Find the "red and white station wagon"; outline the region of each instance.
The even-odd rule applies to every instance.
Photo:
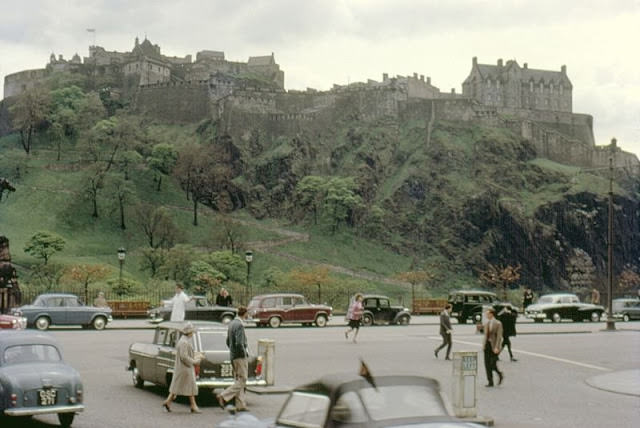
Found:
[[[22,317],[4,314],[0,314],[0,329],[25,329],[27,325],[27,321],[26,318]]]
[[[270,294],[255,296],[250,302],[248,306],[248,312],[251,319],[249,321],[255,322],[258,327],[269,325],[273,328],[278,328],[281,324],[296,323],[306,325],[314,324],[319,327],[325,327],[332,314],[332,307],[324,305],[309,304],[303,295],[297,294],[283,293],[281,294]]]

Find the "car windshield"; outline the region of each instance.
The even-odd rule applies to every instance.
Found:
[[[380,386],[376,389],[372,388],[364,388],[359,391],[362,400],[372,419],[377,421],[401,418],[427,417],[434,416],[446,416],[447,412],[437,391],[420,385],[391,385],[387,386]]]
[[[228,351],[228,348],[226,344],[226,331],[212,332],[200,331],[199,335],[202,348],[203,351]]]
[[[32,302],[33,307],[34,306],[45,306],[45,301],[43,297],[39,296]]]
[[[17,345],[6,348],[4,354],[4,360],[5,364],[14,364],[32,362],[56,362],[61,361],[61,357],[57,348],[51,345],[33,344],[29,344],[25,345]]]
[[[277,423],[290,427],[311,428],[319,428],[323,427],[329,407],[329,398],[323,395],[298,392],[294,392],[287,401],[278,418]]]
[[[259,298],[255,298],[251,300],[248,306],[249,307],[259,307],[260,305],[260,300]]]
[[[543,296],[539,298],[538,303],[546,304],[549,303],[553,303],[554,300],[552,296]]]

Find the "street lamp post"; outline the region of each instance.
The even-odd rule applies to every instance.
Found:
[[[247,304],[248,304],[251,294],[252,294],[250,282],[250,268],[253,258],[253,254],[251,250],[247,250],[245,253],[245,259],[247,266],[246,290],[246,298]]]
[[[122,281],[123,267],[125,260],[126,255],[126,251],[124,247],[120,247],[117,251],[118,258],[119,264],[119,286],[122,291]]]
[[[610,147],[611,151],[609,159],[610,181],[608,200],[608,304],[606,326],[606,330],[615,331],[615,323],[612,311],[613,289],[613,242],[614,238],[613,229],[613,216],[614,212],[613,207],[613,156],[615,155],[616,143],[616,139],[612,138]]]

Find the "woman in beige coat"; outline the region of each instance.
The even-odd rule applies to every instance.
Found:
[[[175,368],[169,390],[169,395],[163,403],[163,406],[167,412],[171,412],[170,403],[176,399],[178,395],[188,396],[192,413],[202,413],[195,402],[195,397],[198,393],[198,388],[196,382],[194,365],[198,365],[203,357],[201,354],[195,355],[192,344],[192,337],[195,329],[191,323],[187,323],[183,330],[183,334],[176,347],[176,353]]]

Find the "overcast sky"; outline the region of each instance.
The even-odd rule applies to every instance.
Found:
[[[21,0],[2,0],[3,12],[0,22],[0,78],[20,70],[44,67],[53,51],[68,59],[75,53],[86,56],[95,36],[85,30],[94,27],[96,43],[108,50],[130,51],[136,36],[160,45],[163,54],[182,56],[206,49],[224,51],[228,60],[246,61],[249,56],[274,54],[285,74],[286,89],[329,89],[333,83],[343,84],[370,79],[381,80],[382,73],[408,75],[416,72],[432,78],[432,83],[443,91],[461,92],[461,84],[470,72],[472,57],[477,55],[479,63],[494,64],[498,58],[517,60],[521,66],[526,61],[531,69],[558,70],[565,63],[573,86],[573,111],[594,116],[594,131],[597,144],[607,144],[615,136],[619,146],[640,156],[640,57],[637,50],[640,37],[640,0],[509,0],[156,0]]]

